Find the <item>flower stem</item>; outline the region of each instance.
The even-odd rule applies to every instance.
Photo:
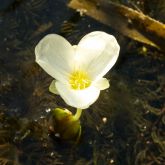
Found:
[[[76,114],[74,116],[75,120],[79,120],[80,117],[82,113],[82,109],[77,108]]]

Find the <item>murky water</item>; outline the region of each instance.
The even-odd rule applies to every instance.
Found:
[[[165,135],[163,131],[165,123],[164,109],[165,91],[165,62],[163,58],[164,54],[152,48],[133,41],[125,37],[106,26],[86,16],[80,16],[78,12],[73,11],[66,6],[67,0],[2,0],[0,10],[0,164],[5,165],[56,165],[60,164],[71,165],[75,164],[78,165],[106,165],[110,164],[119,165],[162,165],[165,158],[165,146],[164,139]],[[82,134],[80,142],[76,145],[62,141],[49,134],[48,127],[48,123],[49,109],[53,109],[59,107],[65,107],[75,112],[73,108],[68,107],[59,96],[55,96],[48,91],[52,78],[43,71],[35,62],[35,58],[34,49],[39,40],[48,33],[55,33],[60,34],[67,38],[71,43],[76,44],[84,34],[96,30],[100,30],[115,35],[121,46],[121,53],[118,61],[111,71],[105,76],[110,79],[111,87],[107,90],[102,92],[97,102],[88,109],[84,111],[81,118],[82,130]]]

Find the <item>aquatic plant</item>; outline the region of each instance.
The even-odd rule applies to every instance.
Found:
[[[65,39],[63,37],[56,34],[50,34],[43,38],[38,44],[35,49],[36,58],[36,62],[50,75],[55,78],[52,82],[49,88],[50,91],[55,94],[59,94],[67,104],[73,107],[77,108],[77,112],[73,117],[68,113],[70,120],[68,121],[72,122],[79,119],[81,115],[82,110],[87,108],[97,100],[100,94],[100,90],[108,89],[109,85],[109,81],[103,77],[112,67],[115,63],[118,57],[120,48],[114,36],[108,34],[104,32],[99,31],[95,31],[88,34],[83,37],[80,41],[78,45],[73,46]],[[80,134],[81,129],[79,123],[76,123],[72,129],[78,127],[72,134]],[[59,114],[61,116],[62,112],[61,112],[56,115],[56,120]],[[64,117],[60,120],[64,123]],[[79,131],[79,133],[76,132]]]
[[[114,36],[108,34],[104,32],[97,31],[88,34],[82,38],[78,45],[71,46],[69,42],[62,37],[56,34],[50,34],[43,38],[35,48],[36,62],[50,75],[55,79],[50,86],[50,91],[61,96],[67,104],[73,107],[81,109],[85,109],[95,102],[99,96],[101,90],[103,90],[109,87],[109,83],[107,79],[103,77],[112,67],[115,63],[118,57],[119,53],[119,46]]]
[[[50,87],[50,91],[61,96],[68,105],[78,108],[83,109],[87,108],[96,101],[100,93],[100,91],[109,87],[109,83],[107,79],[102,78],[111,68],[115,63],[118,57],[119,53],[119,46],[115,38],[111,35],[107,34],[103,32],[92,32],[83,37],[77,46],[71,46],[69,42],[62,37],[56,34],[50,34],[43,38],[36,47],[35,51],[36,57],[36,62],[51,76],[57,80],[53,81]]]

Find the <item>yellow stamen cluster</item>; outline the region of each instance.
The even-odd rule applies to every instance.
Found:
[[[90,81],[89,77],[86,72],[80,71],[74,71],[71,75],[69,81],[70,84],[72,89],[79,90],[85,89],[86,88],[90,86],[91,84],[91,79]]]

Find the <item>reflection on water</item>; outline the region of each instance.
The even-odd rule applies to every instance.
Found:
[[[41,165],[74,164],[80,165],[89,164],[103,164],[130,165],[163,164],[164,154],[165,148],[163,140],[164,135],[163,130],[165,122],[164,111],[164,87],[165,83],[164,70],[164,59],[156,59],[161,53],[154,49],[148,48],[140,44],[126,38],[109,28],[85,16],[81,17],[72,10],[66,7],[66,0],[14,0],[2,1],[3,6],[0,9],[0,164],[5,165],[10,164],[33,165],[37,164]],[[67,143],[55,138],[53,135],[49,135],[48,129],[49,125],[48,120],[49,115],[49,110],[62,106],[74,111],[74,110],[66,105],[60,97],[51,94],[48,90],[49,85],[52,80],[34,61],[34,48],[38,41],[44,36],[49,33],[57,33],[67,37],[68,40],[75,44],[84,34],[95,30],[102,30],[111,33],[117,37],[121,46],[121,53],[118,62],[106,77],[110,79],[111,87],[102,93],[98,101],[88,109],[84,111],[81,119],[82,123],[82,137],[80,143],[76,146],[71,143]]]

